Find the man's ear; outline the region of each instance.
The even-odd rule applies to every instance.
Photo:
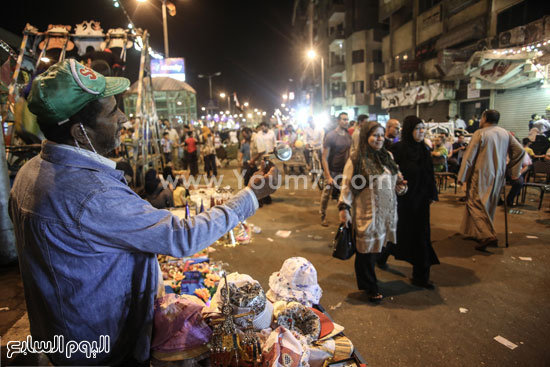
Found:
[[[80,124],[79,123],[75,123],[71,126],[70,130],[70,134],[73,138],[73,139],[77,141],[79,145],[84,146],[88,145],[87,144],[87,140],[82,129]]]

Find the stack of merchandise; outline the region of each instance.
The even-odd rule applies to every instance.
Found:
[[[172,365],[189,366],[190,360],[192,364],[221,366],[306,367],[321,367],[341,361],[347,366],[356,366],[358,361],[349,358],[353,355],[353,346],[350,340],[342,335],[343,327],[331,321],[327,315],[320,311],[319,303],[322,291],[317,282],[317,271],[306,258],[295,257],[286,260],[279,271],[272,274],[269,281],[270,288],[266,294],[259,282],[245,274],[234,273],[223,275],[210,302],[198,312],[194,304],[186,305],[193,310],[192,317],[182,304],[189,304],[186,296],[167,295],[157,301],[159,306],[155,309],[155,334],[159,327],[162,343],[153,343],[153,365],[165,365],[169,360]],[[182,335],[192,334],[196,337],[209,335],[208,341],[204,338],[196,343],[183,346],[171,339],[182,340]],[[173,334],[172,338],[167,336],[167,325],[180,319],[179,313],[185,313],[190,321],[189,325],[178,323],[176,327],[169,327]],[[210,353],[203,352],[207,345]],[[190,357],[176,359],[183,356]]]
[[[198,257],[198,256],[179,259],[166,256],[159,256],[159,262],[165,287],[166,293],[172,293],[184,295],[194,295],[200,298],[205,304],[209,304],[211,298],[216,291],[220,277],[223,272],[222,263],[211,262],[207,256],[206,249],[199,254],[204,256]]]

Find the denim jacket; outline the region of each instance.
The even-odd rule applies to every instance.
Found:
[[[156,254],[164,254],[176,257],[188,256],[210,245],[239,222],[254,214],[258,204],[254,194],[248,188],[238,193],[224,205],[218,206],[188,220],[181,220],[166,210],[155,209],[127,186],[123,173],[90,156],[51,142],[44,142],[40,155],[27,162],[18,173],[10,195],[9,210],[15,229],[19,260],[33,340],[54,341],[55,335],[63,335],[64,341],[99,341],[101,335],[109,335],[111,352],[97,354],[96,358],[88,358],[82,353],[73,354],[69,360],[65,353],[48,354],[55,364],[119,364],[130,359],[148,360],[152,329],[154,299],[157,290],[159,270]]]

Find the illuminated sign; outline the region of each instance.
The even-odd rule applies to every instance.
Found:
[[[151,60],[151,71],[152,77],[170,77],[177,80],[181,81],[185,81],[185,65],[184,58],[168,58],[166,59],[155,59]]]

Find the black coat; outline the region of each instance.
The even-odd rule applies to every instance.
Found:
[[[407,194],[398,197],[398,204],[397,245],[394,249],[393,253],[396,259],[406,261],[414,265],[424,267],[440,263],[431,245],[430,222],[430,201],[437,201],[438,197],[434,174],[433,165],[429,151],[424,143],[407,144],[401,141],[391,146],[391,150],[408,186]]]

